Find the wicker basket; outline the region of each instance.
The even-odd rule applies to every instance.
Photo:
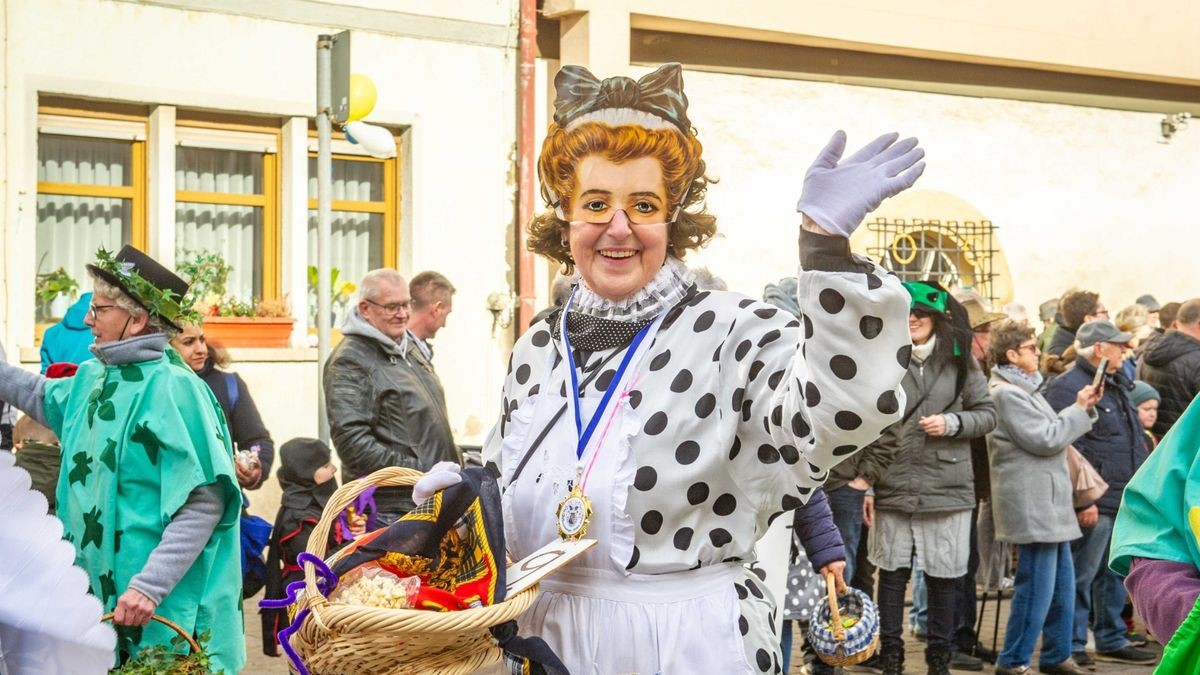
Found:
[[[450,612],[382,608],[330,603],[317,589],[313,565],[305,565],[305,590],[298,605],[311,611],[291,640],[292,646],[313,674],[345,674],[435,673],[439,675],[465,675],[502,660],[502,652],[490,635],[488,628],[515,619],[531,606],[539,591],[536,585],[502,602],[489,606]],[[360,493],[373,486],[411,486],[424,474],[410,469],[386,468],[361,479],[347,483],[331,496],[309,540],[308,552],[323,558],[330,528],[337,517]]]
[[[860,620],[850,630],[854,635],[849,635],[841,623],[841,608],[836,592],[834,575],[830,572],[826,577],[828,605],[820,607],[810,621],[810,643],[821,660],[832,666],[848,666],[860,664],[868,659],[877,651],[879,644],[879,627],[878,616],[875,606],[865,594],[853,588],[848,589],[849,593],[844,598],[844,602],[858,610]],[[826,621],[831,622],[832,629],[823,627]]]

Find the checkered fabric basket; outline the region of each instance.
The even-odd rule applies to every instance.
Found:
[[[816,653],[825,663],[835,666],[847,666],[862,663],[874,654],[879,644],[879,619],[877,607],[864,592],[849,587],[847,594],[840,597],[836,595],[834,575],[826,574],[828,604],[817,609],[810,622],[808,639]],[[847,629],[842,627],[843,614],[859,618],[856,624]]]

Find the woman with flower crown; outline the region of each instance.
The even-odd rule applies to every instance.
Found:
[[[125,659],[155,645],[178,651],[174,630],[150,619],[156,615],[174,622],[188,635],[203,636],[211,670],[238,673],[245,663],[238,520],[241,502],[226,422],[213,393],[167,344],[182,323],[199,320],[179,303],[189,284],[153,259],[128,245],[113,256],[102,248],[88,268],[95,290],[85,321],[95,336],[91,354],[71,377],[51,379],[0,362],[0,397],[50,429],[62,440],[63,458],[57,485],[57,513],[64,537],[75,548],[75,563],[87,573],[90,591],[112,616],[118,635],[114,657]],[[47,596],[47,608],[59,599]],[[55,672],[51,667],[28,672]]]
[[[849,252],[848,238],[867,212],[914,183],[924,168],[916,140],[884,135],[844,160],[845,134],[837,132],[806,175],[801,198],[799,297],[802,319],[733,292],[699,292],[682,260],[688,251],[704,245],[716,232],[715,217],[705,212],[706,169],[698,136],[689,123],[680,65],[670,63],[637,81],[622,76],[600,81],[584,68],[568,65],[556,76],[556,110],[538,165],[548,211],[530,223],[531,248],[577,273],[567,305],[527,331],[514,347],[497,424],[484,446],[485,461],[501,475],[508,555],[517,560],[556,538],[597,540],[594,548],[542,583],[537,603],[520,619],[523,633],[543,636],[573,673],[779,673],[781,662],[773,615],[775,600],[744,564],[755,560],[754,544],[775,517],[804,503],[833,465],[879,436],[904,408],[900,386],[911,347],[907,332],[908,295],[889,273]],[[455,482],[454,467],[435,467],[420,486],[429,489]]]

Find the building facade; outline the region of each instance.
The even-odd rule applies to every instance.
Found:
[[[296,321],[290,349],[235,350],[235,368],[246,378],[275,437],[316,435],[316,353],[306,346],[313,313],[307,270],[315,261],[315,45],[318,34],[353,30],[353,70],[373,78],[379,101],[368,121],[393,131],[400,150],[395,160],[373,160],[340,136],[335,143],[333,265],[350,281],[376,266],[441,271],[458,287],[450,323],[438,336],[438,362],[456,435],[463,444],[480,444],[492,424],[515,326],[487,308],[516,289],[517,171],[519,0],[259,0],[7,0],[4,13],[3,186],[0,190],[0,339],[32,368],[38,329],[55,311],[35,300],[38,275],[60,268],[86,286],[83,265],[99,246],[137,245],[167,264],[182,264],[206,252],[233,266],[228,290],[238,296],[283,299]],[[836,128],[846,129],[854,146],[890,129],[918,136],[928,153],[928,170],[915,189],[885,206],[854,239],[855,247],[912,276],[933,273],[1002,302],[1019,300],[1031,308],[1071,286],[1097,289],[1114,311],[1146,291],[1165,301],[1198,295],[1187,271],[1199,240],[1193,198],[1200,180],[1200,129],[1180,129],[1166,142],[1162,122],[1176,113],[1200,114],[1200,4],[1161,8],[1135,3],[935,2],[764,0],[740,3],[669,0],[543,0],[539,5],[535,88],[537,138],[549,122],[553,75],[561,63],[585,64],[599,76],[643,74],[664,61],[682,61],[691,110],[713,178],[708,201],[722,234],[688,263],[707,266],[736,290],[758,296],[764,284],[795,273],[796,204],[806,167]],[[538,260],[534,290],[543,303],[554,269]]]

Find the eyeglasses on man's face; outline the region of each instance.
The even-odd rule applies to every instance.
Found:
[[[117,304],[99,305],[93,303],[89,307],[88,313],[95,319],[108,310],[117,307]]]
[[[1021,344],[1017,348],[1018,353],[1028,350],[1032,353],[1036,353],[1038,350],[1036,343]]]
[[[410,311],[411,303],[410,301],[382,304],[368,299],[363,299],[369,304],[383,309],[386,313],[395,315],[402,312],[407,313]]]

